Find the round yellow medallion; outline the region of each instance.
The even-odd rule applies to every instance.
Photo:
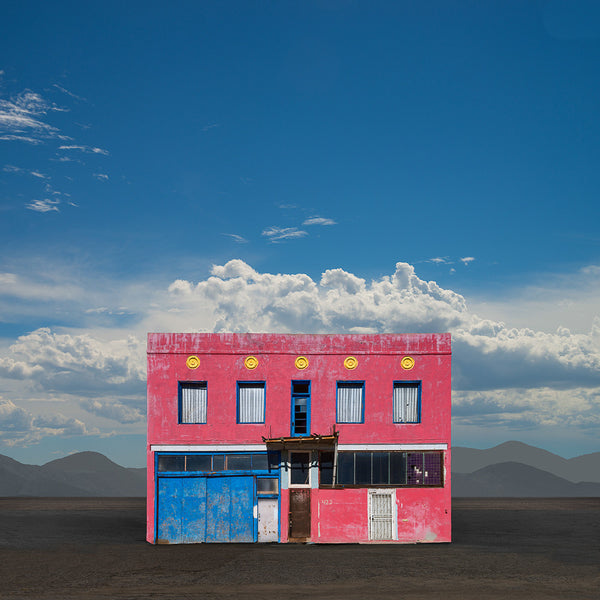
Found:
[[[401,359],[401,367],[406,370],[410,370],[414,367],[415,363],[415,361],[412,357],[406,356]]]
[[[358,364],[358,360],[354,357],[352,356],[348,356],[344,361],[344,367],[349,370],[353,370],[357,368]]]
[[[309,365],[309,362],[307,358],[303,356],[298,356],[295,361],[295,365],[297,369],[302,370],[306,369]]]
[[[253,356],[247,356],[244,362],[245,366],[247,369],[251,370],[255,369],[258,365],[259,363],[257,358]]]
[[[200,365],[200,359],[196,356],[192,355],[187,358],[186,362],[186,366],[190,369],[197,369]]]

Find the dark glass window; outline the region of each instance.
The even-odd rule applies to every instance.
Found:
[[[371,485],[371,472],[372,468],[371,459],[371,452],[357,452],[355,455],[355,479],[354,483],[357,485]]]
[[[319,460],[320,478],[320,485],[332,485],[333,481],[333,472],[334,452],[321,452]]]
[[[278,494],[278,479],[272,478],[257,478],[256,482],[257,488],[257,494],[262,495],[274,495]]]
[[[310,463],[309,459],[310,457],[309,453],[303,452],[291,452],[291,470],[290,483],[294,485],[307,485],[309,482],[309,469]]]
[[[349,452],[338,453],[337,476],[337,483],[344,485],[354,485],[354,453]]]
[[[293,393],[296,394],[308,394],[309,392],[309,385],[310,385],[309,381],[296,381],[294,382],[293,383]]]
[[[375,485],[385,485],[389,483],[389,453],[385,452],[372,452],[372,483]]]
[[[212,470],[215,471],[220,471],[224,470],[225,457],[222,455],[214,455],[213,458],[213,463]]]
[[[211,461],[212,455],[188,455],[186,458],[186,471],[211,471],[212,466]]]
[[[390,484],[395,485],[406,485],[406,453],[402,452],[392,452],[390,455]]]
[[[342,451],[337,454],[337,485],[378,486],[390,485],[395,486],[443,486],[443,453],[434,451],[424,452],[358,452]],[[333,453],[327,453],[321,452],[321,485],[329,485],[330,460],[333,460]]]
[[[160,472],[171,471],[185,471],[185,455],[160,455],[158,459],[158,469]]]
[[[279,452],[272,452],[267,453],[269,471],[278,471],[280,466],[280,461],[281,457]]]
[[[251,470],[251,455],[247,454],[243,455],[226,455],[226,470]]]
[[[166,455],[158,454],[158,472],[165,472],[174,471],[179,472],[211,472],[228,470],[261,471],[278,472],[280,452],[271,452],[267,454],[208,454]]]
[[[268,458],[266,454],[261,455],[257,454],[252,456],[252,470],[269,470]]]

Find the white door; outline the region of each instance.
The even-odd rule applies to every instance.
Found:
[[[258,498],[258,542],[278,542],[278,498]]]
[[[389,540],[396,539],[397,535],[394,527],[395,521],[395,495],[394,490],[369,490],[369,540]]]

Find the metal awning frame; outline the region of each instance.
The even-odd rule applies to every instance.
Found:
[[[339,432],[334,430],[332,434],[326,435],[312,434],[308,436],[283,437],[271,438],[262,437],[263,442],[266,444],[268,449],[279,450],[296,450],[300,449],[305,450],[329,448],[335,450],[338,442]]]

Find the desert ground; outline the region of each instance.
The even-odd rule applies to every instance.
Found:
[[[345,599],[384,598],[413,599],[569,599],[588,600],[600,598],[600,498],[569,499],[456,499],[453,503],[453,544],[394,545],[220,545],[154,546],[145,543],[145,508],[143,499],[89,499],[0,498],[0,598],[67,599],[220,599],[281,598]]]

